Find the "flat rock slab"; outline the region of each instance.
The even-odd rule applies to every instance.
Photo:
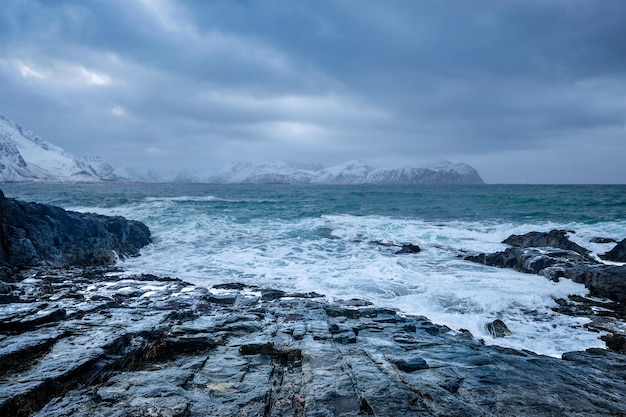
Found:
[[[378,308],[359,299],[333,303],[316,294],[288,294],[281,291],[234,285],[211,289],[194,286],[175,279],[146,276],[125,278],[90,272],[88,280],[82,274],[43,278],[39,282],[15,284],[21,292],[21,305],[8,304],[1,317],[8,324],[33,314],[32,306],[65,309],[64,318],[31,323],[28,327],[3,329],[0,333],[0,359],[11,359],[10,365],[0,367],[0,415],[19,416],[238,416],[623,416],[626,387],[626,356],[600,349],[563,354],[563,359],[542,356],[529,352],[481,344],[466,333],[433,324],[424,317],[400,315],[392,309]],[[26,359],[20,365],[14,360],[19,353]],[[44,294],[32,287],[50,286]]]

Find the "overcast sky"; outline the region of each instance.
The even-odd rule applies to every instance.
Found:
[[[472,164],[488,183],[626,183],[626,0],[393,0],[385,1],[363,0],[238,0],[3,0],[0,9],[0,113],[77,156],[98,155],[112,163],[167,172],[184,169],[198,173],[215,171],[236,160],[256,162],[286,159],[331,165],[358,158],[379,167],[414,165],[441,158]]]

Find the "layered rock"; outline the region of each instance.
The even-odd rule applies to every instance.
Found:
[[[591,261],[592,259],[587,256],[592,252],[571,241],[567,236],[567,231],[561,230],[552,230],[547,233],[543,232],[530,232],[523,235],[517,235],[513,234],[502,242],[515,247],[525,248],[534,247],[546,247],[562,249],[568,251],[572,251],[584,256]]]
[[[562,359],[541,356],[530,352],[484,345],[465,334],[432,323],[424,317],[399,315],[395,310],[373,306],[361,300],[330,302],[316,294],[293,294],[239,284],[218,286],[210,289],[196,287],[179,280],[149,276],[123,277],[110,273],[81,273],[39,276],[36,280],[8,285],[8,291],[20,301],[4,305],[0,313],[0,415],[49,417],[126,415],[211,416],[253,415],[258,416],[451,416],[569,416],[623,416],[623,394],[626,390],[626,357],[600,349],[564,354]]]
[[[59,267],[78,266],[111,265],[120,258],[138,255],[140,249],[150,243],[150,231],[143,223],[127,220],[120,216],[112,217],[68,211],[58,207],[35,203],[28,203],[5,197],[0,190],[0,269],[9,270],[13,268],[19,269],[41,265]]]
[[[490,254],[478,254],[464,257],[468,260],[492,266],[515,269],[521,272],[539,274],[553,280],[557,280],[564,277],[585,285],[593,295],[609,298],[621,302],[626,301],[626,265],[607,265],[599,262],[590,256],[590,251],[569,240],[564,231],[553,230],[547,233],[537,232],[531,232],[525,235],[513,235],[502,242],[515,246],[502,251]]]
[[[86,267],[112,262],[118,256],[134,256],[149,240],[149,232],[143,224],[123,219],[70,212],[54,207],[6,199],[0,194],[1,261],[8,266],[36,266],[29,279],[14,283],[0,282],[0,415],[48,417],[75,416],[258,416],[521,416],[622,416],[626,381],[626,356],[603,349],[564,353],[561,360],[515,349],[485,345],[466,331],[454,331],[420,316],[406,316],[392,309],[376,307],[361,299],[330,302],[317,293],[289,293],[279,289],[263,289],[238,283],[217,285],[207,290],[176,279],[147,275],[127,277],[117,270]],[[606,267],[589,258],[588,254],[563,243],[549,243],[567,248],[510,248],[517,251],[538,251],[526,257],[508,252],[492,257],[496,262],[530,270],[578,274],[595,286],[606,285],[606,271],[602,271],[602,284],[594,282],[593,269]],[[498,319],[489,325],[493,335],[502,338],[511,331]],[[623,351],[625,337],[615,334],[605,340],[612,350]],[[563,309],[578,315],[581,308],[569,300],[560,300]],[[418,245],[403,245],[399,253],[418,253]],[[532,236],[532,242],[552,242],[553,236]],[[81,266],[77,268],[55,269],[50,266]]]
[[[512,268],[521,272],[539,274],[555,281],[566,278],[585,285],[590,291],[591,297],[603,297],[599,299],[585,297],[571,296],[567,299],[556,300],[559,305],[555,310],[564,314],[586,318],[590,321],[585,326],[591,330],[603,333],[602,339],[606,341],[608,349],[626,354],[626,335],[623,324],[626,319],[626,265],[612,265],[604,264],[594,259],[588,250],[570,241],[564,231],[554,230],[547,233],[533,232],[523,235],[513,235],[503,241],[514,246],[499,252],[466,256],[466,260],[502,268]]]

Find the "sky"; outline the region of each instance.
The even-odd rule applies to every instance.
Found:
[[[0,9],[0,113],[76,156],[99,156],[114,164],[164,173],[186,172],[200,174],[216,171],[236,161],[261,162],[280,159],[330,166],[355,159],[386,169],[444,159],[472,164],[487,183],[626,183],[626,0],[302,0],[3,0]]]

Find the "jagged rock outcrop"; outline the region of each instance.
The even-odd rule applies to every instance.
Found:
[[[397,254],[413,254],[421,252],[421,248],[417,245],[413,244],[404,244],[399,250],[394,253]]]
[[[626,239],[621,240],[612,250],[600,256],[602,259],[607,260],[619,262],[626,262]]]
[[[12,284],[3,290],[20,300],[0,308],[0,415],[50,417],[127,415],[132,416],[337,416],[557,416],[621,416],[626,385],[626,356],[600,349],[567,353],[560,359],[537,355],[531,352],[484,345],[467,334],[433,324],[424,317],[400,315],[392,309],[375,307],[359,299],[332,303],[317,294],[297,294],[236,284],[203,289],[176,279],[151,276],[121,277],[105,271],[64,272],[60,276],[45,274],[27,282]]]
[[[590,251],[569,240],[564,231],[553,231],[547,233],[533,232],[523,235],[513,235],[502,242],[516,246],[490,254],[480,254],[465,256],[466,260],[503,268],[512,268],[522,272],[539,274],[553,280],[557,280],[564,277],[585,285],[593,295],[603,297],[622,302],[626,302],[626,266],[620,265],[608,265],[600,263],[590,256]]]
[[[58,207],[43,204],[22,202],[7,197],[0,190],[0,269],[25,268],[41,265],[58,267],[77,266],[110,265],[120,258],[138,255],[140,249],[150,243],[150,231],[143,223],[130,221],[118,216],[112,217],[68,211]]]
[[[584,248],[570,240],[567,236],[568,231],[560,230],[552,230],[547,233],[543,232],[530,232],[523,235],[511,235],[502,242],[508,244],[514,247],[526,248],[533,247],[546,247],[557,248],[575,252],[586,257],[591,253],[588,249]]]

